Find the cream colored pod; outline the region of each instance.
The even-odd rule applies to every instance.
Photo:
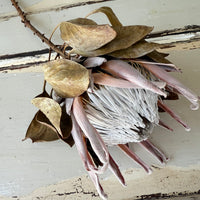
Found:
[[[87,69],[81,65],[73,61],[65,59],[58,59],[60,60],[51,61],[43,65],[44,76],[45,80],[49,83],[57,94],[62,97],[65,98],[75,97],[80,95],[85,92],[88,88],[89,82],[89,73]]]

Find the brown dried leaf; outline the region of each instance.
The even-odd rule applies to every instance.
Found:
[[[70,135],[68,138],[64,139],[62,139],[62,140],[72,147],[74,144],[74,140],[71,134]]]
[[[57,102],[52,99],[44,97],[38,97],[36,98],[35,98],[31,101],[32,103],[33,104],[44,113],[44,114],[55,128],[59,134],[63,137],[62,132],[60,128],[60,124],[62,112],[62,110],[60,106]]]
[[[167,71],[174,71],[172,70],[176,71],[180,71],[180,69],[179,69],[171,62],[167,59],[164,57],[168,56],[168,54],[157,52],[159,51],[154,51],[146,55],[149,57],[149,58],[156,62],[160,63],[169,64],[173,64],[170,66],[163,66],[161,67],[166,68]]]
[[[108,43],[116,37],[116,32],[108,25],[80,25],[68,22],[62,22],[60,25],[61,38],[76,51],[77,50],[81,52],[90,51],[97,49]]]
[[[47,117],[40,111],[38,111],[34,117],[32,121],[27,130],[26,135],[24,140],[28,138],[29,138],[33,141],[31,142],[49,141],[53,141],[59,139],[56,129],[53,127]]]
[[[60,59],[61,60],[57,60],[46,63],[43,67],[43,68],[45,79],[53,88],[56,93],[60,96],[65,98],[78,96],[80,95],[87,90],[89,83],[89,73],[87,69],[81,65],[75,62],[70,60]]]
[[[160,63],[172,64],[170,61],[165,58],[168,54],[164,54],[157,51],[154,51],[150,53],[148,55],[146,55],[154,61]]]
[[[51,98],[47,92],[46,91],[45,89],[41,94],[38,95],[34,98],[41,97],[46,97]]]
[[[95,10],[90,13],[85,17],[87,17],[93,14],[100,12],[104,13],[107,17],[112,25],[112,26],[116,27],[114,26],[122,26],[121,22],[119,20],[113,11],[110,7],[102,7],[100,8]]]
[[[97,25],[97,23],[90,19],[84,18],[77,18],[75,19],[74,19],[67,21],[74,24],[83,25]]]
[[[107,44],[100,48],[93,51],[83,52],[75,52],[78,53],[84,56],[97,56],[101,55],[108,54],[115,51],[128,48],[129,47],[137,42],[141,40],[148,34],[152,31],[153,27],[144,26],[140,25],[135,25],[137,26],[125,26],[121,27],[119,26],[114,28],[117,33],[117,37],[113,40]]]
[[[109,55],[114,57],[121,58],[137,58],[145,55],[153,51],[158,48],[159,48],[160,45],[155,43],[149,43],[144,40],[141,41],[136,43],[128,48],[119,50],[111,53]]]
[[[69,137],[71,133],[72,127],[72,123],[71,118],[66,112],[65,106],[62,107],[62,112],[60,124],[60,127],[63,137],[62,139],[66,139],[69,138]]]
[[[59,134],[60,139],[61,139],[72,147],[74,145],[74,141],[72,136],[71,134],[72,126],[72,122],[71,118],[66,112],[65,106],[63,106],[62,109],[62,114],[61,119],[60,126],[62,133],[63,137],[62,138]]]

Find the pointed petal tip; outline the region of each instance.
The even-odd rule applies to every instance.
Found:
[[[150,167],[147,172],[148,175],[151,175],[153,171]]]
[[[199,108],[199,103],[198,102],[194,102],[194,103],[190,105],[190,109],[193,110],[198,110]],[[198,96],[198,98],[199,98],[199,97]]]
[[[192,128],[188,127],[184,129],[188,132],[192,131],[191,130],[191,129]]]

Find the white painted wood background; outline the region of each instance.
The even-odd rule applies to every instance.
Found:
[[[40,187],[59,182],[63,180],[70,181],[72,177],[80,176],[86,173],[83,168],[82,164],[75,148],[70,148],[60,141],[48,143],[36,143],[32,144],[29,140],[22,142],[24,136],[27,128],[34,114],[37,110],[29,101],[42,91],[43,77],[42,73],[33,73],[0,73],[0,132],[1,136],[0,145],[0,196],[5,197],[28,195],[32,191]],[[180,101],[167,103],[191,126],[192,130],[187,132],[167,115],[163,114],[162,116],[175,131],[172,133],[157,127],[152,135],[152,141],[164,151],[170,158],[166,169],[170,169],[169,177],[170,181],[165,187],[166,182],[162,183],[161,179],[168,173],[166,170],[161,171],[157,170],[150,176],[145,174],[138,169],[137,165],[124,156],[116,149],[112,147],[111,151],[127,179],[130,186],[125,189],[115,181],[108,182],[113,178],[104,180],[110,199],[127,199],[133,196],[155,193],[185,192],[196,192],[200,187],[200,149],[199,145],[200,141],[200,111],[191,111],[189,108],[189,102],[181,97]],[[37,0],[19,0],[20,6],[26,10],[33,13],[28,17],[36,27],[47,36],[50,36],[51,31],[59,22],[78,17],[83,17],[88,13],[94,9],[103,6],[110,6],[115,12],[124,25],[133,24],[142,24],[153,26],[157,31],[182,27],[193,24],[200,25],[200,0],[168,0],[164,1],[160,0],[118,0],[101,3],[82,6],[61,10],[53,10],[61,6],[78,3],[78,1],[69,1],[61,0],[57,1]],[[43,49],[47,46],[34,36],[30,30],[25,29],[19,18],[15,16],[16,12],[8,0],[1,0],[0,5],[0,56],[8,54],[13,54]],[[200,94],[200,49],[186,51],[176,51],[170,52],[169,59],[183,70],[183,74],[174,75],[180,80],[198,94]],[[150,158],[134,144],[134,150],[143,156],[146,161],[156,164],[156,161]],[[45,196],[51,195],[51,190],[59,187],[59,183],[50,189],[44,189],[34,194],[35,198],[40,192]],[[100,22],[108,23],[103,15],[98,14],[92,18]],[[139,181],[143,187],[135,189],[135,193],[133,193],[133,183],[136,178],[139,185]],[[71,188],[72,182],[67,182],[62,188],[64,192],[68,192],[67,187]],[[58,39],[59,33],[54,39],[57,43],[62,42]],[[82,196],[81,199],[90,199],[86,194],[86,197]],[[183,176],[177,176],[183,172]],[[28,200],[28,196],[23,198]],[[184,180],[183,177],[189,177]],[[0,64],[5,61],[1,60]]]

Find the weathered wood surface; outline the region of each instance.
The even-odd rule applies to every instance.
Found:
[[[21,140],[24,136],[29,123],[37,110],[31,105],[30,100],[42,91],[43,77],[42,73],[34,73],[40,71],[40,67],[30,66],[34,63],[47,61],[47,50],[42,51],[48,47],[34,36],[32,32],[25,28],[18,17],[9,14],[17,14],[8,0],[0,0],[0,16],[7,15],[12,17],[0,21],[0,56],[4,56],[0,61],[2,67],[24,67],[18,71],[24,72],[27,70],[30,73],[17,73],[17,70],[9,70],[14,73],[0,73],[0,108],[1,112],[0,119],[0,130],[1,134],[0,147],[0,195],[11,199],[34,200],[39,198],[49,200],[58,198],[63,200],[68,198],[65,194],[74,193],[74,199],[98,199],[93,194],[95,190],[88,178],[80,185],[80,177],[86,173],[75,148],[69,148],[60,141],[33,144],[28,140],[22,143]],[[184,70],[182,74],[177,74],[178,79],[198,94],[200,94],[199,84],[200,70],[199,66],[200,60],[200,49],[198,49],[199,27],[189,26],[194,24],[199,25],[200,13],[200,0],[168,0],[164,1],[154,0],[134,0],[120,0],[110,1],[64,9],[59,9],[51,3],[65,4],[73,1],[63,0],[48,0],[48,10],[44,11],[38,9],[28,16],[34,25],[46,36],[50,36],[52,30],[61,21],[84,16],[92,10],[101,6],[111,6],[121,20],[124,25],[133,24],[141,24],[153,26],[156,33],[166,30],[173,30],[180,27],[184,32],[177,30],[173,36],[173,31],[167,31],[167,37],[160,33],[151,35],[151,40],[156,40],[169,46],[163,50],[170,51],[169,59]],[[153,175],[144,174],[142,170],[138,169],[137,165],[127,158],[114,147],[110,150],[126,177],[128,187],[124,189],[114,178],[104,179],[105,190],[111,193],[111,199],[123,199],[123,194],[127,195],[125,199],[133,199],[133,196],[146,197],[144,196],[158,193],[170,195],[172,193],[191,193],[198,192],[200,185],[199,175],[200,165],[199,131],[200,111],[190,111],[188,102],[182,97],[179,102],[167,102],[169,106],[177,112],[191,127],[191,132],[188,133],[167,115],[162,114],[162,118],[175,130],[173,134],[161,128],[155,129],[150,139],[170,157],[166,170],[162,170],[157,169]],[[25,9],[32,6],[44,4],[47,0],[19,0],[20,5]],[[157,162],[140,150],[137,145],[132,145],[134,151],[142,156],[146,162],[159,166]],[[181,51],[172,48],[173,39],[187,45],[187,49],[197,49]],[[90,17],[101,23],[107,23],[105,16],[99,15]],[[53,41],[60,44],[59,35],[57,32]],[[66,180],[61,187],[58,181]],[[28,195],[31,191],[39,188],[35,193]],[[81,185],[85,187],[82,193]],[[1,68],[5,72],[9,69]],[[48,184],[55,184],[49,188]],[[168,175],[167,170],[172,169]],[[76,180],[71,178],[79,176]],[[178,171],[184,176],[179,176]],[[185,25],[187,30],[182,29]],[[178,44],[180,49],[184,49]],[[15,55],[10,57],[6,55]],[[146,181],[146,187],[143,186]]]
[[[200,26],[194,25],[192,26],[187,26],[183,28],[162,31],[153,33],[149,35],[147,40],[152,42],[156,42],[157,43],[162,44],[161,48],[157,51],[169,53],[168,52],[172,51],[189,50],[196,49],[200,48]],[[6,73],[15,72],[13,73],[20,72],[40,72],[42,68],[42,64],[48,60],[48,49],[44,49],[44,50],[29,52],[10,55],[6,55],[0,56],[0,72]]]

